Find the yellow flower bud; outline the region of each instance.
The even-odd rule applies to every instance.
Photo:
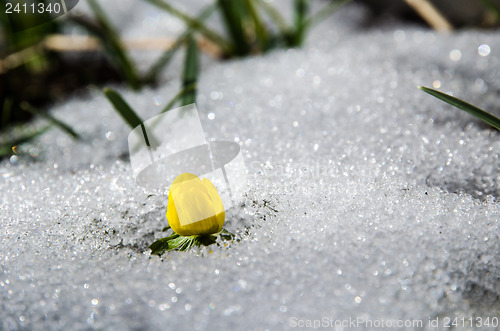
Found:
[[[183,173],[176,178],[171,185],[169,191],[169,198],[166,217],[172,230],[181,236],[185,236],[217,233],[221,230],[225,220],[225,212],[222,200],[212,182],[206,178],[201,179],[193,174],[187,173]]]

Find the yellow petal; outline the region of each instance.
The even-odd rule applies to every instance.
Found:
[[[225,209],[223,205],[222,200],[219,194],[218,193],[216,188],[210,180],[206,178],[202,178],[202,182],[205,186],[206,187],[211,199],[215,215],[216,215],[217,222],[219,226],[219,231],[221,230],[225,221]]]
[[[176,178],[171,185],[169,191],[169,198],[167,208],[167,212],[166,216],[170,226],[176,233],[175,229],[180,229],[180,224],[178,214],[175,205],[172,191],[172,187],[175,187],[175,185],[185,181],[197,178],[197,176],[193,174],[189,173],[184,173],[176,177]]]
[[[208,179],[204,178],[203,181],[194,174],[184,173],[176,177],[169,190],[169,200],[167,208],[167,217],[170,227],[177,233],[184,236],[202,234],[209,234],[219,232],[222,228],[225,218],[224,208],[220,197],[215,187]]]

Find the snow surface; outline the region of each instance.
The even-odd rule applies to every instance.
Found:
[[[167,190],[150,191],[135,185],[128,157],[127,136],[130,130],[95,87],[53,107],[52,112],[73,126],[84,138],[77,143],[56,128],[29,145],[22,146],[20,155],[0,163],[0,248],[0,329],[197,330],[287,330],[324,318],[342,321],[361,317],[372,321],[423,320],[423,329],[437,329],[428,325],[428,319],[444,318],[497,317],[500,309],[499,254],[500,135],[466,113],[459,112],[416,89],[416,85],[438,86],[499,115],[500,33],[468,30],[444,37],[426,29],[395,22],[379,22],[366,29],[367,15],[361,7],[349,6],[313,31],[304,49],[275,51],[265,56],[222,62],[205,59],[197,102],[207,136],[213,140],[233,140],[241,144],[249,174],[246,201],[228,214],[227,226],[240,234],[241,241],[222,248],[215,246],[201,252],[170,252],[163,260],[149,254],[148,245],[164,235]],[[179,89],[175,64],[165,73],[161,87],[135,93],[122,86],[121,92],[144,120],[155,115]],[[152,12],[150,6],[136,4],[136,14]],[[479,55],[478,48],[485,43],[491,48],[488,56]],[[137,62],[152,57],[146,54],[133,54]],[[138,36],[144,27],[139,24],[129,34]],[[359,329],[370,329],[368,324],[359,324]],[[466,323],[457,329],[472,328]]]

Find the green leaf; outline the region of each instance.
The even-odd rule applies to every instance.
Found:
[[[149,82],[156,82],[157,78],[162,71],[170,62],[173,57],[181,47],[188,37],[194,30],[190,25],[176,40],[170,49],[164,52],[156,62],[152,65],[148,71],[145,76],[144,81]],[[210,5],[205,8],[197,18],[201,22],[208,18],[213,12],[216,6]]]
[[[182,239],[180,240],[176,240],[174,244],[170,250],[177,249],[180,251],[186,251],[188,250],[196,244],[195,238],[192,236],[188,237],[182,237]]]
[[[271,5],[265,1],[258,1],[258,3],[261,7],[267,14],[268,17],[272,20],[273,20],[276,25],[280,31],[281,34],[283,38],[289,34],[290,30],[291,30],[286,21],[276,8]]]
[[[208,235],[200,235],[196,236],[194,244],[199,247],[200,246],[207,246],[211,245],[215,243],[217,239],[217,235],[210,234]]]
[[[160,145],[159,140],[152,134],[148,135],[148,133],[142,120],[136,113],[121,96],[118,92],[110,88],[105,88],[103,92],[107,98],[129,126],[134,129],[138,126],[140,126],[147,146],[151,148],[155,148]]]
[[[156,241],[148,247],[151,249],[151,254],[161,256],[165,251],[169,251],[174,249],[180,246],[183,242],[186,237],[179,236],[179,235],[174,232],[174,233],[167,237],[160,239]]]
[[[142,124],[143,122],[142,120],[129,105],[121,96],[118,92],[110,88],[105,88],[104,93],[107,98],[112,104],[116,110],[122,117],[129,126],[133,129]]]
[[[498,130],[500,130],[500,119],[488,113],[483,110],[464,101],[449,95],[436,90],[421,86],[419,86],[419,89],[458,108],[469,113],[484,122],[492,126]]]
[[[32,114],[40,116],[48,120],[56,126],[58,127],[74,138],[78,140],[80,137],[71,127],[60,120],[51,115],[51,114],[41,111],[26,103],[22,103],[21,106],[22,109]]]
[[[309,0],[295,0],[294,19],[294,24],[295,28],[291,36],[290,42],[291,46],[298,46],[302,44],[304,39],[307,28],[306,19],[309,9]]]
[[[164,113],[172,109],[175,104],[186,94],[192,91],[196,91],[196,88],[197,84],[195,83],[191,85],[190,85],[183,89],[174,96],[170,101],[162,110],[159,114]],[[155,129],[161,121],[161,117],[156,119],[148,125],[149,132]],[[142,145],[138,144],[133,147],[132,152],[132,153],[136,153]]]
[[[177,234],[174,234],[169,237],[166,238],[170,238],[168,241],[168,251],[178,249],[182,251],[186,250],[187,246],[191,245],[190,244],[190,240],[191,241],[194,239],[191,237],[181,236]]]
[[[197,84],[196,82],[192,84],[187,86],[175,95],[170,101],[162,110],[160,113],[163,113],[168,111],[172,109],[179,99],[183,98],[184,96],[192,91],[196,91]]]
[[[245,0],[245,3],[248,13],[252,20],[255,28],[255,32],[257,39],[259,43],[259,47],[261,51],[267,51],[270,47],[270,39],[269,34],[266,28],[265,22],[264,22],[255,6],[254,0]]]
[[[186,36],[184,34],[179,37],[169,49],[163,53],[157,61],[149,68],[147,72],[144,76],[144,81],[150,83],[155,83],[158,77],[165,67],[169,64],[173,57],[181,47],[185,40]]]
[[[187,41],[187,47],[182,80],[183,89],[186,89],[191,86],[196,85],[198,77],[199,66],[198,63],[198,50],[196,42],[191,34]],[[196,88],[192,88],[187,92],[183,94],[182,101],[182,105],[188,105],[196,102]]]
[[[162,232],[165,232],[169,230],[170,229],[172,228],[169,226],[166,227],[162,229]]]
[[[190,27],[196,31],[200,32],[204,36],[216,44],[223,49],[225,54],[232,54],[232,47],[230,43],[223,37],[213,30],[209,28],[200,20],[192,17],[180,11],[168,3],[162,0],[144,0],[164,10],[177,17],[186,23]]]
[[[244,25],[245,15],[244,11],[241,5],[241,1],[227,0],[218,0],[219,9],[220,11],[228,33],[231,37],[233,43],[235,47],[235,51],[236,55],[249,55],[251,47],[247,42],[247,37],[244,30],[243,23]]]
[[[151,254],[160,256],[161,255],[166,251],[169,249],[169,241],[172,239],[169,237],[165,237],[167,238],[163,238],[156,241],[148,247],[151,249]]]
[[[202,246],[208,246],[216,243],[219,234],[223,240],[233,240],[235,236],[223,228],[219,233],[215,234],[208,234],[185,236],[181,236],[174,232],[170,236],[157,240],[148,247],[152,250],[151,254],[160,256],[167,251],[177,250],[180,251],[186,251],[190,249],[195,246],[199,247]],[[171,227],[166,227],[163,231],[170,228]]]
[[[115,63],[126,78],[132,89],[140,89],[140,80],[137,73],[122,44],[119,36],[109,22],[109,20],[102,9],[98,4],[96,0],[88,0],[88,3],[97,21],[98,26],[96,26],[87,20],[75,16],[71,18],[77,23],[87,29],[91,33],[100,39],[102,44],[108,51],[109,55],[113,58]]]

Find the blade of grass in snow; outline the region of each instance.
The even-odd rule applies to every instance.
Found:
[[[21,106],[22,109],[34,115],[37,115],[42,117],[46,119],[56,126],[58,127],[71,136],[76,139],[80,139],[80,137],[70,126],[58,119],[48,113],[40,111],[32,106],[26,103],[22,103]]]
[[[0,144],[0,157],[3,157],[11,154],[12,153],[12,149],[13,147],[30,141],[39,136],[43,134],[51,128],[52,124],[50,124],[42,128],[31,133],[25,135],[2,144]]]
[[[222,17],[229,35],[231,36],[232,41],[234,45],[235,53],[240,56],[249,54],[250,50],[250,46],[247,42],[247,37],[244,30],[243,23],[245,19],[244,12],[241,7],[242,3],[241,1],[227,0],[218,0],[219,9],[222,15]]]
[[[106,97],[111,103],[114,107],[116,111],[120,114],[127,124],[133,129],[142,124],[143,122],[142,120],[129,105],[121,96],[118,92],[110,88],[105,88],[104,93]]]
[[[500,119],[488,113],[483,110],[464,101],[449,95],[436,90],[421,86],[418,86],[421,90],[454,106],[464,111],[465,111],[497,129],[500,130]]]
[[[147,72],[144,77],[144,81],[152,83],[156,82],[157,78],[165,67],[168,65],[173,57],[177,52],[185,41],[186,37],[186,32],[181,35],[167,51],[163,53],[161,57],[153,64]]]
[[[272,19],[280,31],[281,35],[284,37],[288,35],[290,30],[290,29],[286,21],[280,13],[273,6],[268,3],[264,1],[258,1],[258,3],[261,7],[267,14],[270,19]]]
[[[85,25],[85,20],[77,20],[77,21],[100,39],[104,46],[108,49],[110,54],[113,58],[126,78],[130,86],[134,89],[140,88],[140,81],[135,68],[127,55],[118,35],[109,23],[109,20],[102,9],[95,0],[88,0],[88,3],[97,20],[102,31],[96,31],[96,27]]]
[[[170,49],[163,53],[163,54],[151,67],[146,74],[144,80],[147,82],[156,82],[157,78],[162,71],[168,64],[180,48],[185,41],[188,35],[192,33],[194,28],[188,27],[177,39]],[[205,8],[197,18],[201,22],[203,21],[211,15],[216,7],[214,5],[210,5]]]
[[[295,0],[294,17],[294,23],[295,29],[293,33],[291,42],[292,46],[301,45],[303,42],[307,28],[306,21],[306,17],[308,13],[309,9],[309,0]]]
[[[232,54],[232,49],[231,44],[223,37],[213,30],[209,28],[205,25],[198,19],[193,18],[186,14],[178,10],[165,1],[159,0],[144,0],[164,10],[177,17],[183,21],[189,26],[200,33],[223,49],[225,54]]]
[[[175,104],[187,93],[191,91],[196,89],[196,83],[193,84],[183,89],[174,96],[170,101],[162,110],[159,114],[165,113],[166,112],[172,109]],[[148,130],[149,132],[154,131],[154,130],[161,121],[162,117],[158,117],[152,122],[148,123]],[[136,153],[142,145],[138,144],[132,148],[132,153]]]
[[[121,96],[118,92],[110,88],[105,88],[104,93],[106,97],[114,107],[116,111],[120,114],[127,124],[133,129],[134,129],[140,125],[147,146],[153,148],[160,145],[158,139],[153,136],[150,130],[148,135],[142,120],[130,106]]]
[[[254,0],[245,0],[245,4],[248,11],[248,13],[252,20],[255,28],[255,33],[260,46],[260,50],[264,52],[270,48],[269,39],[269,35],[266,29],[266,26],[254,4]]]
[[[176,94],[170,101],[162,110],[160,113],[164,113],[172,109],[175,104],[183,97],[188,93],[192,91],[196,91],[197,82],[194,83],[186,87]]]
[[[197,83],[199,67],[198,60],[198,48],[195,40],[191,34],[187,41],[187,47],[182,81],[183,89],[184,89]],[[183,94],[182,101],[182,105],[186,105],[190,104],[195,103],[196,99],[196,86],[189,91]]]
[[[338,0],[336,1],[331,1],[331,3],[320,10],[308,18],[304,21],[304,24],[308,29],[320,23],[325,19],[330,16],[343,6],[353,0]]]

